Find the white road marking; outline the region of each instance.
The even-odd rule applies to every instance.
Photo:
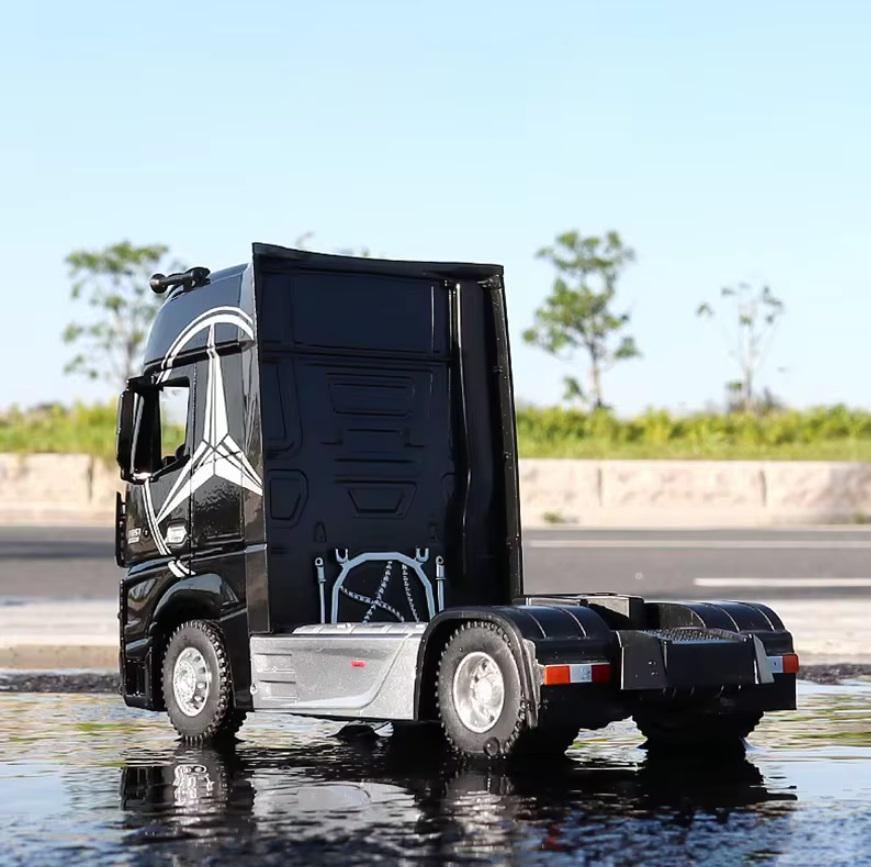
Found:
[[[663,526],[653,527],[641,525],[624,524],[617,527],[563,524],[555,525],[530,526],[531,530],[538,534],[549,535],[568,535],[579,532],[595,532],[612,530],[621,533],[660,531],[665,532],[672,530],[678,532],[723,532],[730,533],[762,531],[766,534],[779,535],[788,533],[813,534],[825,533],[869,535],[869,524],[793,524],[771,525],[757,527],[733,525],[707,525],[696,527],[675,525],[671,527]]]
[[[750,550],[793,549],[820,549],[824,550],[847,549],[871,549],[871,540],[840,539],[836,540],[798,539],[794,540],[772,539],[761,540],[741,539],[734,540],[654,538],[648,539],[591,538],[587,539],[530,539],[525,543],[528,548],[540,548],[639,549],[710,549],[723,550],[746,549]]]
[[[734,587],[738,588],[755,587],[780,588],[827,588],[836,589],[864,587],[871,588],[871,577],[851,577],[839,578],[805,577],[698,577],[693,579],[693,585],[700,587]]]

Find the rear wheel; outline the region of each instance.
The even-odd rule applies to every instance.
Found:
[[[240,729],[246,714],[236,710],[233,703],[233,687],[229,661],[220,630],[211,621],[193,620],[183,624],[173,633],[164,656],[162,672],[164,701],[171,722],[184,741],[192,743],[215,741],[232,737]]]
[[[507,757],[527,754],[552,755],[563,753],[578,731],[565,728],[528,729],[518,665],[506,634],[495,624],[486,622],[469,622],[460,626],[444,647],[439,663],[436,694],[441,724],[448,741],[454,751],[468,757]]]
[[[753,730],[761,719],[762,713],[722,714],[675,710],[643,709],[633,715],[634,722],[652,747],[691,748],[715,745],[724,746],[741,746],[743,741]]]

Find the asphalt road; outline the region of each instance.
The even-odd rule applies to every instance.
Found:
[[[644,596],[713,598],[864,597],[871,595],[871,528],[846,527],[772,530],[610,530],[576,529],[528,530],[524,537],[527,592],[626,592]],[[114,564],[111,531],[103,528],[1,527],[0,532],[0,598],[115,598],[120,572]]]
[[[74,598],[95,599],[116,597],[121,573],[114,561],[112,528],[70,527],[0,527],[0,598]]]
[[[694,530],[531,530],[524,534],[526,587],[532,592],[606,591],[631,593],[649,597],[729,598],[846,597],[871,595],[871,529],[855,527],[833,528]]]

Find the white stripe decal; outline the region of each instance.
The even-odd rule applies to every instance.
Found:
[[[161,534],[157,523],[151,496],[150,481],[144,482],[144,495],[146,519],[159,552],[164,555],[168,555],[170,552]]]
[[[177,356],[186,343],[196,334],[207,326],[213,326],[219,324],[226,324],[235,325],[250,338],[254,340],[253,324],[250,316],[239,308],[233,307],[218,307],[204,312],[190,323],[175,339],[168,350],[161,364],[162,371],[158,378],[158,382],[166,380],[170,374]]]
[[[193,457],[173,485],[158,513],[153,506],[150,478],[144,481],[145,518],[160,554],[172,557],[172,552],[159,526],[179,504],[190,498],[195,490],[210,479],[217,476],[262,496],[262,483],[245,455],[229,434],[221,365],[215,342],[215,326],[223,324],[235,326],[249,338],[254,339],[253,318],[238,307],[224,306],[206,310],[190,322],[174,339],[161,362],[157,383],[170,379],[176,358],[192,338],[208,328],[207,352],[209,359],[209,376],[206,399],[204,440],[195,448]],[[176,558],[168,562],[168,569],[177,577],[195,574],[191,568]]]

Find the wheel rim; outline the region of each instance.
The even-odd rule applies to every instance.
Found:
[[[212,674],[204,656],[197,648],[187,647],[179,655],[173,667],[172,682],[173,694],[180,711],[187,716],[197,716],[202,710],[208,697],[212,679]]]
[[[504,679],[501,670],[493,657],[482,651],[468,653],[460,662],[453,677],[452,692],[454,707],[460,720],[466,728],[476,733],[485,733],[495,726],[502,713],[505,697]]]

